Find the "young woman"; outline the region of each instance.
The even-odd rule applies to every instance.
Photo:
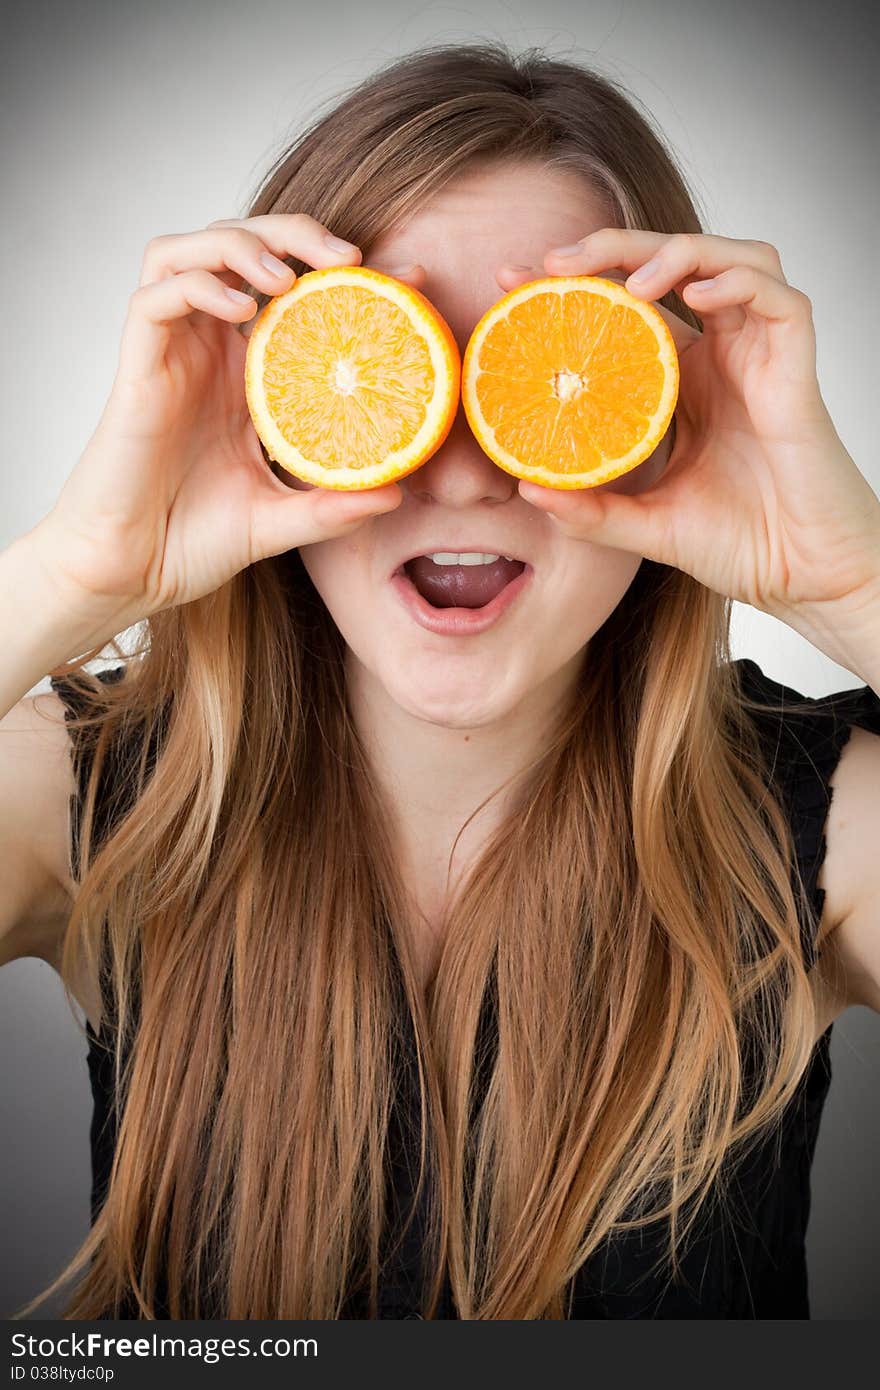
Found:
[[[827,1088],[831,1023],[849,1003],[880,1005],[876,783],[880,768],[880,504],[841,442],[818,391],[810,306],[767,243],[707,235],[664,143],[618,87],[574,63],[482,45],[413,52],[353,90],[276,162],[245,217],[151,240],[124,327],[117,377],[97,428],[49,514],[1,556],[3,591],[30,594],[27,625],[4,608],[0,780],[4,955],[51,959],[85,1014],[95,1103],[93,1229],[59,1282],[78,1275],[66,1317],[399,1318],[808,1317],[804,1248],[812,1151]],[[359,496],[306,488],[266,463],[242,392],[245,336],[259,306],[309,268],[361,261],[421,287],[465,343],[479,316],[506,288],[542,274],[611,274],[660,307],[678,340],[682,383],[674,430],[636,471],[601,488],[565,495],[518,483],[481,453],[461,414],[440,452],[404,481]],[[805,699],[728,652],[731,599],[775,614],[866,683],[826,698]],[[466,633],[453,620],[471,600],[462,568],[417,565],[438,619],[420,624],[388,581],[405,561],[439,552],[508,554],[528,565],[530,581],[496,621]],[[98,677],[83,668],[115,635],[145,619],[141,648]],[[52,694],[27,695],[47,671]]]

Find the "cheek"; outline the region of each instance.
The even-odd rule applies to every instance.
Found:
[[[373,610],[370,604],[363,602],[370,589],[370,558],[372,551],[367,538],[356,532],[351,535],[313,543],[302,547],[300,551],[303,564],[317,591],[340,631],[347,637],[369,627]]]
[[[331,600],[338,602],[352,586],[352,577],[344,548],[346,537],[311,543],[299,549],[303,563],[316,588],[329,607]]]
[[[548,621],[545,630],[570,653],[586,644],[604,623],[625,596],[642,562],[642,557],[635,553],[578,540],[575,551],[568,557],[565,579],[560,586],[549,585],[547,603],[553,613],[553,622]]]

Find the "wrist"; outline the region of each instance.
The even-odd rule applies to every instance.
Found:
[[[880,693],[880,551],[878,551],[878,571],[856,591],[840,599],[800,604],[775,610],[772,614],[799,633],[838,664]]]
[[[40,522],[36,527],[14,539],[0,554],[0,640],[4,654],[0,676],[0,708],[4,713],[57,666],[104,645],[129,622],[124,619],[117,628],[106,609],[100,613],[87,603],[84,596],[70,592],[52,563],[52,553],[58,546]]]

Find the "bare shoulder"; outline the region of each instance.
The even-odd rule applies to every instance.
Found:
[[[0,963],[28,954],[53,961],[75,891],[69,860],[70,798],[75,790],[70,741],[61,700],[52,690],[23,697],[0,721],[0,865],[5,888],[0,903]]]
[[[819,936],[825,980],[840,1002],[840,1009],[860,1003],[880,1012],[880,812],[880,736],[860,727],[853,727],[831,780],[832,798],[826,824],[826,853],[818,883],[826,891]]]

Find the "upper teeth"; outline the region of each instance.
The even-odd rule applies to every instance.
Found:
[[[496,562],[500,557],[500,555],[475,552],[456,553],[448,552],[437,552],[427,556],[437,565],[469,565],[490,564]],[[504,556],[508,561],[514,557]]]

